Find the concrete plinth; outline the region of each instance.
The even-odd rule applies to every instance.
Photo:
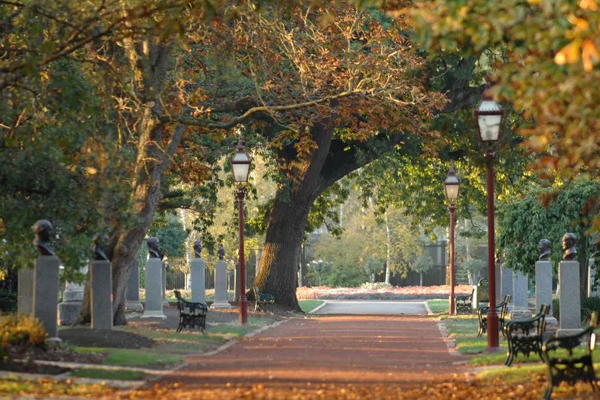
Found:
[[[227,268],[227,263],[223,260],[219,260],[215,266],[215,298],[214,302],[210,308],[217,309],[225,309],[232,308],[228,301],[227,288],[227,277],[228,273]]]
[[[59,304],[58,308],[60,325],[63,326],[73,325],[77,322],[83,303],[85,288],[85,284],[81,284],[73,282],[67,282],[65,290],[63,293],[63,302]],[[84,267],[81,272],[86,275],[89,268]]]
[[[501,264],[496,262],[495,267],[495,291],[496,305],[499,305],[503,300],[501,282]]]
[[[516,319],[531,318],[531,313],[528,307],[528,276],[522,272],[515,270],[513,273],[513,308],[511,312],[511,319]]]
[[[112,329],[113,318],[112,295],[112,280],[111,263],[107,261],[93,261],[90,265],[91,308],[91,327],[94,329]]]
[[[130,275],[127,286],[126,293],[126,301],[125,305],[127,310],[138,312],[142,312],[144,310],[143,306],[140,301],[139,292],[139,263],[135,262]]]
[[[507,295],[513,296],[513,271],[504,264],[502,264],[501,269],[501,295],[503,299]],[[512,309],[513,300],[511,299],[509,307]]]
[[[33,310],[33,284],[34,268],[22,268],[18,270],[18,314],[32,314]]]
[[[201,258],[191,259],[190,265],[191,277],[191,290],[192,302],[205,302],[205,274],[206,266],[204,261]]]
[[[546,317],[546,323],[549,325],[556,325],[558,321],[553,317],[552,298],[552,265],[550,261],[538,261],[535,265],[535,294],[536,314],[540,312],[541,305],[545,304],[550,306],[550,310]]]
[[[169,303],[166,297],[166,283],[167,269],[165,264],[163,262],[162,282],[162,298],[163,306],[168,307],[169,305]]]
[[[146,295],[144,312],[141,318],[160,318],[165,319],[166,317],[163,311],[163,296],[162,292],[163,284],[163,268],[162,261],[157,258],[149,258],[146,264]]]
[[[579,263],[576,261],[562,261],[559,265],[559,274],[560,292],[559,297],[560,311],[559,320],[560,326],[557,332],[557,336],[581,332],[580,286]]]
[[[59,275],[59,268],[60,262],[58,258],[54,256],[39,256],[36,261],[33,276],[33,314],[41,323],[47,332],[50,338],[57,337],[57,319],[60,280]]]
[[[588,287],[587,291],[588,293],[588,297],[600,297],[600,287],[594,287],[594,283],[596,275],[596,271],[594,258],[589,260],[588,275]]]

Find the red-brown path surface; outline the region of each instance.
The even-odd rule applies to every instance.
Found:
[[[259,387],[263,391],[277,388],[278,394],[284,388],[304,391],[314,389],[315,393],[325,385],[357,385],[423,383],[448,379],[467,372],[466,366],[456,364],[466,358],[450,354],[434,319],[418,316],[339,316],[293,319],[250,338],[245,338],[222,352],[211,356],[196,356],[188,358],[189,366],[165,378],[161,383],[167,384],[182,383],[181,392],[195,394],[189,398],[204,398],[203,393],[215,399],[214,389],[225,388]],[[175,392],[171,392],[169,397],[180,398]],[[229,392],[226,398],[237,398]],[[281,398],[275,395],[264,398]]]

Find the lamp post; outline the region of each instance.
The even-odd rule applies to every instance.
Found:
[[[454,228],[455,230],[455,206],[459,193],[459,181],[453,167],[451,166],[444,183],[444,190],[445,196],[449,203],[450,221],[450,286],[449,309],[449,314],[454,316],[455,308],[455,243],[454,239],[455,235]]]
[[[499,351],[499,324],[496,306],[495,255],[494,190],[494,168],[495,154],[493,146],[498,141],[500,134],[500,127],[503,115],[503,111],[493,98],[488,87],[483,94],[483,98],[479,107],[475,112],[480,139],[482,143],[486,146],[487,184],[487,206],[488,228],[488,258],[489,304],[487,316],[487,352]]]
[[[241,136],[237,148],[237,152],[231,161],[234,178],[234,181],[239,184],[237,192],[239,219],[239,237],[240,243],[239,247],[240,281],[239,316],[239,320],[241,324],[247,324],[247,310],[246,287],[245,254],[244,247],[244,207],[245,189],[242,183],[247,183],[248,179],[251,161],[245,150],[245,144],[244,140]]]

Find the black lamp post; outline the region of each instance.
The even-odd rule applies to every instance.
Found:
[[[239,251],[240,277],[239,320],[241,324],[247,324],[247,310],[246,287],[246,281],[244,241],[244,206],[245,190],[243,184],[247,182],[249,174],[251,161],[248,155],[245,151],[245,144],[244,140],[241,136],[237,148],[237,152],[231,161],[233,172],[235,182],[240,183],[237,193],[239,217],[239,238],[240,242]]]
[[[444,190],[445,196],[449,203],[450,219],[450,286],[449,309],[449,314],[454,316],[455,310],[455,239],[454,241],[455,233],[454,231],[455,227],[455,205],[459,195],[459,181],[452,165],[444,182]]]
[[[496,306],[495,255],[494,190],[494,167],[495,155],[493,147],[495,143],[499,140],[500,132],[500,127],[503,115],[503,111],[498,104],[494,101],[489,88],[486,88],[483,94],[483,98],[479,107],[475,112],[481,142],[486,146],[487,182],[487,205],[488,227],[488,257],[489,305],[487,317],[487,351],[491,352],[499,350],[499,324]]]

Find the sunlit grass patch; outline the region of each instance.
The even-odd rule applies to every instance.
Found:
[[[322,300],[299,300],[299,304],[302,311],[307,312],[307,313],[313,310],[325,302]]]
[[[427,299],[427,304],[433,313],[437,314],[440,313],[448,313],[449,306],[449,302],[448,299],[429,299],[428,301]]]

